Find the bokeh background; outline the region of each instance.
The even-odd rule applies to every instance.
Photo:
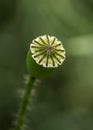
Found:
[[[50,76],[45,79],[38,81],[32,93],[31,99],[27,115],[27,119],[25,122],[24,129],[27,130],[89,130],[93,130],[93,0],[31,0],[0,0],[0,130],[8,130],[13,129],[16,123],[17,114],[25,87],[24,78],[27,74],[25,62],[27,52],[30,44],[32,40],[38,36],[46,34],[55,35],[58,39],[62,41],[66,50],[66,54],[67,56],[66,60],[62,66]]]

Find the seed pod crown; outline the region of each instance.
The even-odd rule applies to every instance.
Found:
[[[30,50],[32,54],[33,59],[35,60],[37,64],[42,65],[44,67],[48,68],[57,67],[62,64],[65,58],[65,50],[63,46],[61,41],[59,41],[56,37],[47,35],[43,35],[45,36],[40,36],[33,40],[31,44],[30,45]]]

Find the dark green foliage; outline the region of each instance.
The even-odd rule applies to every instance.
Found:
[[[26,55],[30,44],[32,40],[38,36],[46,34],[54,35],[63,42],[67,54],[67,58],[62,66],[49,77],[43,80],[40,84],[35,86],[35,92],[32,93],[32,98],[26,121],[27,130],[63,130],[92,130],[93,128],[93,78],[93,41],[93,0],[59,0],[55,1],[51,0],[14,0],[0,0],[0,130],[7,130],[13,128],[15,124],[16,117],[21,100],[20,96],[23,96],[17,92],[21,89],[25,90],[24,89],[25,86],[24,81],[24,75],[27,74],[26,65]]]

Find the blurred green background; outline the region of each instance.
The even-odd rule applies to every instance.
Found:
[[[26,123],[25,122],[24,129],[27,130],[87,130],[93,130],[93,0],[36,0],[0,0],[0,130],[9,130],[15,127],[17,114],[22,97],[23,92],[25,88],[24,78],[27,73],[25,62],[27,52],[30,44],[32,40],[38,36],[46,34],[55,35],[58,39],[62,41],[66,50],[66,54],[67,56],[66,60],[62,66],[49,77],[39,82],[37,80],[37,84],[32,92],[31,100],[29,106]]]

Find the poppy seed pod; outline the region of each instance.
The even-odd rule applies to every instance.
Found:
[[[31,44],[30,43],[30,48],[27,55],[27,68],[29,72],[33,77],[40,78],[44,77],[51,73],[51,72],[59,66],[62,65],[62,64],[65,59],[65,50],[61,41],[59,41],[56,37],[47,35],[43,35],[45,36],[40,36],[33,40]]]

